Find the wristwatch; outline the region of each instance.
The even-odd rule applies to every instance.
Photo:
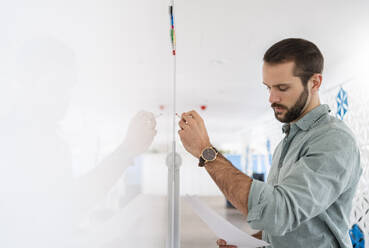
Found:
[[[204,165],[208,162],[214,161],[217,158],[218,152],[215,147],[211,146],[209,147],[208,147],[203,150],[199,159],[199,163],[198,166],[201,167],[206,166]]]

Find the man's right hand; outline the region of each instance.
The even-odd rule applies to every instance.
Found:
[[[222,239],[218,239],[217,242],[216,242],[219,247],[220,248],[237,248],[237,246],[233,245],[227,245],[227,242],[226,241]]]

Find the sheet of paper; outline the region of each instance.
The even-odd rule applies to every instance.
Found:
[[[269,245],[267,242],[257,239],[246,233],[236,227],[210,208],[197,197],[187,195],[185,198],[188,203],[190,204],[194,211],[208,226],[218,237],[223,239],[227,241],[227,244],[236,245],[240,248],[253,248],[265,246]]]

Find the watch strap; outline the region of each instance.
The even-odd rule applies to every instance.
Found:
[[[202,156],[200,156],[199,161],[198,167],[199,166],[200,167],[204,167],[206,162],[205,158],[204,160]]]

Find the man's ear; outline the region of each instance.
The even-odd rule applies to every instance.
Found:
[[[319,91],[322,81],[322,75],[317,73],[313,75],[310,80],[312,84],[312,92],[314,93]]]

